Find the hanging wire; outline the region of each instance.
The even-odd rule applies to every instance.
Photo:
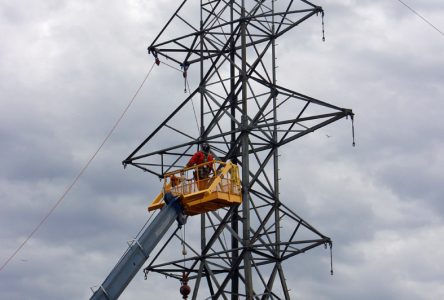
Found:
[[[180,72],[181,74],[182,72],[182,70],[169,64],[162,61],[160,61],[160,63],[165,65],[171,68]]]
[[[197,128],[198,133],[200,132],[199,127],[199,122],[197,116],[196,110],[194,104],[194,102],[195,101],[191,100],[194,116]],[[191,96],[191,92],[189,82],[187,77],[186,79],[186,83],[188,87],[188,91]]]
[[[185,261],[187,253],[186,248],[186,224],[183,225],[183,229],[182,246],[182,254],[184,258],[183,265],[184,270],[186,266],[186,262]]]
[[[127,249],[119,259],[115,266],[119,265],[122,260],[126,255],[131,248],[135,241],[137,241],[137,240],[140,235],[144,230],[154,215],[156,215],[157,210],[153,213],[152,213],[145,223],[134,238],[128,242],[128,247]]]
[[[136,240],[144,230],[150,221],[151,219],[155,214],[155,212],[151,214],[149,218],[148,218],[146,222],[143,226],[139,231],[135,237],[134,240]]]
[[[224,231],[223,229],[222,234],[224,240],[225,246],[224,244],[225,248],[229,249],[228,248],[228,245],[225,234],[225,229]],[[221,218],[219,213],[218,211],[214,212],[220,217],[218,218]]]
[[[186,93],[188,92],[191,96],[191,92],[189,83],[187,75],[185,75],[184,78],[184,86],[185,84],[184,92]],[[199,124],[195,107],[193,101],[191,101],[192,106],[195,120],[197,128],[197,131],[200,132],[199,125]],[[160,63],[165,65],[183,74],[184,74],[184,71],[180,69],[162,61],[160,61]]]
[[[154,68],[155,62],[154,62],[137,90],[120,116],[110,130],[98,148],[93,154],[80,171],[69,186],[65,190],[56,202],[51,208],[41,221],[37,224],[28,236],[10,256],[2,265],[0,268],[0,273],[8,264],[19,252],[47,220],[50,216],[61,203],[77,182],[98,154],[101,149],[111,136],[133,103],[136,97],[145,83]]]
[[[401,0],[396,0],[402,4],[412,12],[420,18],[430,26],[442,35],[444,36],[444,32],[442,31],[434,25],[424,17],[411,7]]]

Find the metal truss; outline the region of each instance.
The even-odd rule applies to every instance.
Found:
[[[333,122],[346,117],[353,117],[353,112],[283,87],[276,84],[275,41],[311,17],[317,15],[323,16],[323,9],[307,1],[276,0],[259,1],[201,0],[200,15],[193,8],[193,1],[184,0],[147,50],[159,62],[174,63],[182,68],[188,95],[160,125],[123,161],[124,166],[131,165],[162,178],[164,173],[183,167],[202,142],[210,143],[212,154],[222,160],[237,160],[241,170],[243,205],[201,215],[200,243],[194,244],[182,239],[175,231],[150,261],[144,273],[155,272],[180,279],[184,271],[193,282],[192,299],[290,299],[284,271],[288,259],[320,245],[331,245],[331,240],[305,221],[281,200],[279,190],[279,148]],[[184,243],[191,256],[173,261],[167,258],[166,249],[176,243]],[[189,82],[195,80],[197,88],[189,90]],[[294,201],[290,196],[284,200]]]

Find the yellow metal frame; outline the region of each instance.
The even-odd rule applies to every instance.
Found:
[[[179,170],[165,174],[164,179],[164,185],[162,190],[148,207],[149,212],[158,209],[164,206],[164,194],[170,192],[175,196],[179,196],[179,201],[184,209],[184,213],[188,215],[194,215],[216,210],[220,208],[239,204],[242,202],[241,191],[241,186],[239,176],[239,170],[238,166],[230,162],[212,161],[189,168]],[[208,178],[198,178],[198,169],[204,167],[209,167],[211,171]]]

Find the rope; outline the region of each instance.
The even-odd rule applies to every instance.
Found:
[[[134,101],[139,92],[148,78],[155,64],[154,62],[141,84],[128,104],[103,141],[98,148],[77,175],[72,182],[44,217],[31,232],[28,236],[11,255],[3,264],[0,268],[0,273],[8,264],[19,252],[47,220],[50,216],[61,203],[77,182],[95,158],[104,145],[110,137],[119,124]]]
[[[156,213],[157,211],[153,212],[155,213],[150,214],[150,217],[148,218],[146,222],[137,234],[133,240],[132,239],[130,245],[129,243],[127,249],[119,259],[118,261],[113,268],[115,268],[122,260],[131,248],[135,241],[136,242],[137,242],[139,235],[143,232],[145,228],[152,218]]]
[[[139,231],[135,237],[134,240],[138,239],[138,238],[140,235],[144,230],[147,225],[150,221],[152,217],[156,214],[157,211],[156,209],[156,212],[152,213],[149,218],[148,218],[146,222],[143,226]]]
[[[199,128],[199,124],[195,107],[193,101],[191,101],[195,119],[196,124],[198,133],[199,133],[200,129]],[[184,85],[185,87],[184,90],[186,94],[188,92],[190,95],[191,93],[189,82],[187,76],[185,76],[185,80]],[[184,71],[165,62],[159,60],[160,63],[165,65],[172,69],[173,69],[183,74],[184,72]]]
[[[180,72],[180,73],[184,72],[182,70],[169,64],[162,61],[159,62],[171,68]]]
[[[404,2],[400,0],[396,0],[399,2],[409,9],[412,12],[419,17],[430,26],[442,35],[444,35],[444,32],[443,32],[429,21],[424,17],[421,15],[411,7]]]
[[[183,225],[182,240],[182,254],[184,259],[183,263],[183,267],[185,270],[186,266],[186,257],[187,253],[186,248],[186,224]]]
[[[200,131],[199,128],[199,124],[195,108],[194,103],[195,102],[191,101],[194,114],[195,120],[197,127],[198,132]],[[169,64],[159,60],[160,63],[165,65],[183,74],[183,70],[180,69]],[[190,94],[191,94],[189,82],[187,77],[185,77],[185,88],[184,90],[186,94],[187,92]],[[188,87],[188,92],[187,90]]]
[[[199,122],[197,116],[196,110],[194,105],[194,101],[192,99],[191,101],[194,114],[195,121],[196,123],[198,135],[200,133]],[[190,95],[191,93],[188,79],[186,77],[186,83],[188,87],[188,91]]]

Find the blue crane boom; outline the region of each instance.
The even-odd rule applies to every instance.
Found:
[[[174,222],[177,216],[178,212],[174,205],[165,205],[160,211],[160,212],[145,230],[137,241],[134,242],[125,253],[122,258],[112,270],[100,287],[100,288],[95,291],[90,300],[113,300],[118,298],[148,258],[153,249],[159,242]]]
[[[150,254],[177,218],[179,226],[185,224],[188,216],[204,213],[222,208],[240,204],[242,200],[238,166],[230,162],[211,161],[189,168],[182,169],[164,174],[164,185],[161,191],[148,208],[149,211],[161,209],[159,213],[144,231],[138,240],[134,241],[99,288],[94,293],[90,300],[113,300],[118,298],[148,258]],[[206,178],[194,178],[194,174],[199,174],[199,168],[207,165],[211,166],[213,175],[210,179]]]

